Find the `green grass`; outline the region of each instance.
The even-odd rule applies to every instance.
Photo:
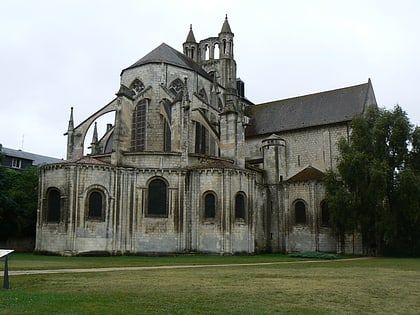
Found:
[[[10,270],[16,270],[29,265],[44,268],[67,268],[170,265],[233,264],[229,266],[217,266],[198,268],[163,269],[128,271],[116,271],[101,273],[71,273],[10,276],[11,290],[0,290],[0,314],[420,314],[420,259],[398,259],[378,258],[363,260],[333,260],[303,263],[301,259],[278,255],[238,256],[229,257],[213,256],[132,257],[49,257],[14,254],[9,261]],[[236,263],[280,262],[270,265],[237,266]]]

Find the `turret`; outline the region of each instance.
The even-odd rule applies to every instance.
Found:
[[[219,33],[220,49],[220,58],[229,58],[233,59],[234,54],[233,53],[233,40],[234,34],[231,30],[230,25],[229,25],[227,16],[226,14],[225,20],[222,26],[221,32]]]
[[[198,55],[199,57],[198,44],[197,42],[196,42],[194,34],[192,30],[192,26],[190,23],[190,29],[185,42],[184,41],[183,48],[184,54],[188,57],[192,59],[196,62],[200,61],[199,60]]]
[[[262,141],[262,147],[264,168],[267,172],[267,184],[271,184],[275,185],[281,183],[286,176],[286,171],[285,142],[282,138],[274,134],[267,138]]]
[[[225,19],[218,37],[219,44],[220,48],[219,67],[220,83],[227,89],[232,90],[229,92],[236,95],[236,63],[234,59],[233,42],[234,33],[232,32],[226,15]]]

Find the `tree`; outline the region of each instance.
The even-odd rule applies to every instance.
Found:
[[[38,179],[38,169],[32,166],[28,167],[21,171],[7,168],[0,166],[0,240],[6,240],[15,237],[35,237],[36,216],[38,192],[37,193]]]
[[[325,180],[328,204],[331,212],[331,222],[342,242],[345,234],[358,229],[362,235],[363,245],[366,252],[375,251],[400,254],[420,254],[420,239],[416,227],[420,222],[420,128],[413,128],[405,112],[398,105],[391,111],[372,106],[362,115],[356,115],[351,124],[351,134],[349,138],[340,140],[339,145],[340,156],[338,162],[336,172],[330,171]]]

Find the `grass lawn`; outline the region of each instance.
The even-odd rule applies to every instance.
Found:
[[[129,257],[53,257],[13,254],[9,260],[9,270],[34,269],[45,269],[152,266],[163,265],[224,265],[199,268],[160,269],[82,273],[66,273],[10,276],[10,290],[0,289],[0,314],[420,314],[420,259],[403,259],[377,258],[361,260],[333,260],[303,263],[301,259],[278,255],[236,256],[230,257],[215,256]],[[240,264],[279,262],[275,264],[253,265],[235,265]],[[0,260],[1,269],[4,261]]]

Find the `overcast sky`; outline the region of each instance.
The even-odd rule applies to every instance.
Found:
[[[118,0],[112,1],[0,0],[0,143],[7,147],[60,158],[66,155],[66,137],[62,135],[67,129],[70,107],[74,106],[74,117],[76,125],[113,99],[119,88],[120,72],[144,56],[163,42],[180,51],[192,24],[196,40],[219,35],[226,13],[234,35],[234,53],[238,68],[238,76],[245,82],[246,96],[255,103],[259,103],[318,92],[367,82],[371,78],[378,104],[391,110],[398,103],[407,113],[412,123],[420,125],[420,37],[420,1],[414,0],[387,1],[349,0],[345,1],[291,0],[256,1],[246,0],[180,0],[138,1]]]

